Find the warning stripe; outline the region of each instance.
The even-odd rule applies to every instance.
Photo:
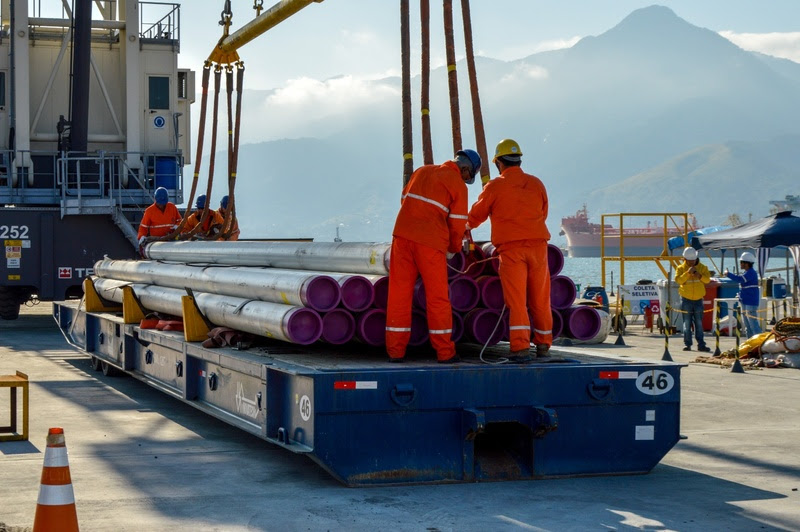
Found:
[[[42,484],[40,488],[38,500],[39,505],[55,506],[71,504],[75,503],[73,488],[71,484],[53,486]]]
[[[347,390],[370,389],[377,389],[377,381],[334,381],[334,390]]]
[[[601,371],[599,377],[602,379],[638,379],[638,372],[632,371]]]
[[[59,447],[49,447],[46,449],[43,467],[64,467],[68,466],[67,448],[64,445]]]
[[[65,485],[71,483],[70,471],[68,466],[62,467],[44,467],[42,471],[41,484],[52,485]]]

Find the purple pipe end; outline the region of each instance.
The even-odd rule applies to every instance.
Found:
[[[466,276],[460,276],[451,280],[449,284],[449,296],[452,308],[457,311],[462,312],[466,312],[473,309],[478,303],[480,299],[480,291],[477,283],[473,278]]]
[[[386,331],[386,312],[381,309],[369,309],[357,317],[356,324],[356,337],[362,342],[372,346],[381,346],[385,345]]]
[[[418,346],[423,344],[428,341],[429,336],[427,318],[423,312],[414,310],[416,311],[412,311],[412,318],[411,333],[409,341],[409,345],[414,346]]]
[[[373,303],[376,308],[383,309],[385,310],[388,306],[389,276],[384,276],[379,279],[373,284],[374,294],[374,299]]]
[[[455,343],[461,341],[464,335],[464,324],[463,319],[460,314],[453,313],[452,323],[452,327],[451,340]]]
[[[480,299],[484,307],[495,310],[503,309],[504,303],[502,284],[499,277],[486,275],[477,279],[478,286],[480,290]]]
[[[563,320],[561,314],[557,310],[553,309],[551,311],[553,323],[552,330],[552,337],[554,340],[562,335],[563,331]]]
[[[465,256],[465,266],[464,270],[466,275],[474,279],[475,279],[483,275],[487,267],[488,262],[482,262],[486,258],[483,250],[479,247],[474,247],[476,248]]]
[[[486,262],[486,266],[484,272],[487,274],[497,275],[499,271],[499,256],[497,252],[496,247],[490,242],[482,244],[481,248],[486,258],[492,258],[493,260]]]
[[[361,276],[353,275],[344,280],[341,284],[341,297],[342,305],[347,309],[353,312],[359,312],[368,308],[372,305],[374,298],[374,289],[372,283],[366,278]]]
[[[601,317],[595,308],[584,306],[575,306],[565,310],[563,316],[565,324],[566,335],[577,340],[588,340],[593,338],[599,333],[602,323]]]
[[[305,292],[305,301],[307,306],[319,312],[326,312],[335,308],[339,303],[341,299],[341,290],[339,284],[331,277],[325,275],[321,275],[313,278],[307,282],[304,288]]]
[[[547,258],[550,276],[558,275],[562,271],[565,261],[563,253],[560,248],[552,244],[548,244],[547,254]]]
[[[550,297],[551,307],[560,310],[566,309],[572,306],[575,300],[577,291],[574,282],[568,277],[560,275],[551,277],[550,284]]]
[[[499,342],[505,335],[505,326],[499,312],[488,309],[472,309],[466,316],[464,320],[465,336],[471,341],[483,345],[493,345]]]
[[[349,342],[355,334],[356,324],[355,320],[351,313],[343,309],[335,309],[325,314],[322,318],[322,339],[330,344],[339,345]]]
[[[448,278],[452,278],[458,276],[464,271],[466,263],[466,258],[463,252],[459,252],[447,261],[448,266],[447,270],[448,274]]]
[[[288,313],[284,318],[284,330],[288,339],[293,343],[304,345],[312,344],[320,338],[322,333],[322,320],[317,312],[309,308],[299,308]]]

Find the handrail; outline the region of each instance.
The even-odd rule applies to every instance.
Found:
[[[91,197],[96,209],[103,198],[111,205],[142,208],[152,203],[155,189],[159,186],[159,162],[165,158],[174,160],[174,184],[168,187],[176,202],[182,201],[182,176],[183,158],[181,152],[112,152],[100,151],[86,155],[35,150],[0,150],[0,203],[23,205],[54,205],[70,203],[71,207],[80,209]],[[19,160],[33,160],[31,181],[38,185],[32,187],[24,172],[17,168],[17,183],[12,179],[15,175],[14,163],[15,157]],[[129,163],[133,160],[141,161],[141,173],[137,171]]]
[[[668,239],[681,234],[687,243],[688,234],[692,229],[688,213],[666,212],[636,212],[629,213],[601,214],[601,266],[602,284],[605,288],[606,280],[606,261],[620,262],[620,279],[619,284],[625,284],[625,263],[631,261],[655,261],[665,277],[669,276],[661,261],[674,262],[675,258],[668,255]],[[625,256],[625,239],[632,240],[659,237],[662,241],[661,255]],[[625,222],[627,218],[644,218],[648,221],[663,220],[660,226],[654,226],[648,231],[636,229],[633,233],[626,229]],[[606,255],[606,238],[612,238],[619,241],[619,256],[612,256]],[[617,225],[607,224],[606,219],[613,221],[617,218]]]

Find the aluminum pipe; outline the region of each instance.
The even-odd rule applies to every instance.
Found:
[[[195,293],[195,302],[202,313],[214,324],[270,338],[303,345],[311,344],[320,338],[322,331],[322,320],[317,312],[308,308],[201,293]],[[131,285],[137,297],[147,309],[177,316],[182,316],[182,296],[186,295],[183,290],[142,284],[133,284],[123,281],[95,278],[94,285],[100,295],[105,298],[117,302],[122,302],[122,286]]]
[[[337,280],[322,274],[303,271],[266,268],[232,267],[201,267],[182,264],[147,261],[117,260],[105,259],[95,263],[94,272],[99,277],[179,289],[189,288],[199,292],[245,298],[289,305],[305,306],[320,312],[330,311],[339,304],[341,296],[340,286]]]
[[[145,247],[145,256],[150,259],[175,262],[215,264],[237,266],[254,266],[291,269],[313,270],[325,272],[344,272],[354,274],[388,274],[390,249],[390,243],[297,242],[227,241],[184,241],[180,242],[154,242]]]

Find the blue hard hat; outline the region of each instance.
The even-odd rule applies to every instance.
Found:
[[[479,171],[482,165],[482,161],[481,158],[477,152],[471,149],[465,149],[457,152],[456,155],[463,155],[467,157],[470,161],[472,165],[472,169],[473,179],[470,183],[474,181],[474,177]]]
[[[227,209],[229,201],[229,197],[230,196],[226,195],[222,197],[220,201],[220,207],[224,209]]]
[[[199,209],[204,209],[206,202],[206,195],[200,195],[197,197],[196,204],[196,208]]]
[[[169,195],[167,189],[163,187],[158,187],[154,194],[154,199],[156,204],[162,206],[167,204],[169,199]]]

